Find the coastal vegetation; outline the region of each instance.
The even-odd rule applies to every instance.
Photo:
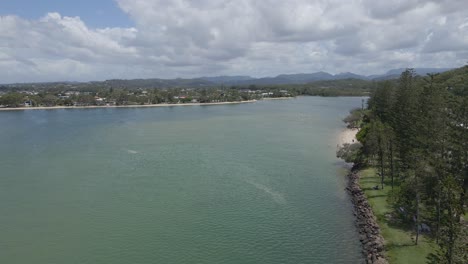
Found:
[[[13,108],[17,107],[58,106],[89,106],[112,105],[142,105],[165,104],[202,103],[212,103],[257,100],[265,98],[291,97],[303,95],[318,96],[368,96],[374,88],[379,86],[382,81],[351,79],[341,79],[337,80],[324,80],[301,84],[249,85],[238,85],[226,86],[222,85],[206,86],[199,86],[195,83],[189,82],[179,86],[170,87],[158,86],[159,82],[154,82],[142,80],[136,81],[114,80],[99,82],[77,83],[47,83],[13,84],[0,86],[0,107]]]
[[[139,89],[133,90],[95,87],[91,89],[50,89],[9,91],[0,96],[0,107],[12,108],[21,107],[42,107],[65,106],[112,106],[135,105],[172,104],[197,103],[214,103],[256,100],[267,97],[292,97],[287,91],[276,91],[272,92],[256,91],[242,91],[234,89],[166,89],[162,90],[158,89]]]
[[[366,195],[376,216],[385,240],[389,260],[393,263],[468,263],[468,241],[466,216],[468,177],[468,65],[445,73],[433,74],[423,77],[416,76],[413,70],[409,69],[402,73],[398,82],[383,82],[372,91],[366,109],[354,110],[346,120],[352,128],[358,123],[360,129],[357,135],[358,143],[345,146],[337,152],[338,156],[355,163],[355,167],[369,168],[360,172],[361,176],[360,184]],[[360,120],[356,121],[358,115]]]

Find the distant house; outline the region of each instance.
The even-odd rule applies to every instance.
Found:
[[[268,97],[274,94],[271,92],[266,92],[261,94],[263,97]]]
[[[290,96],[290,95],[287,90],[280,90],[279,92],[284,96]]]
[[[39,92],[31,91],[20,91],[20,93],[24,94],[33,95],[37,95],[38,93]]]
[[[32,102],[31,100],[27,100],[29,101],[25,101],[24,104],[25,107],[31,107],[33,103]]]
[[[96,98],[94,98],[97,105],[103,105],[105,102],[105,98],[101,98],[97,96],[94,97]]]
[[[76,95],[80,95],[80,92],[78,91],[68,91],[64,93],[65,95],[69,96]]]

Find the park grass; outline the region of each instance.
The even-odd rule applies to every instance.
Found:
[[[410,264],[427,263],[427,256],[435,251],[435,245],[426,236],[420,236],[419,239],[418,245],[415,245],[414,241],[415,235],[409,230],[402,226],[396,226],[388,221],[385,215],[390,213],[392,210],[388,201],[391,191],[390,183],[385,186],[384,190],[373,190],[373,186],[380,185],[380,179],[376,174],[375,168],[368,168],[360,171],[360,186],[365,193],[376,217],[385,241],[388,260],[392,264]]]

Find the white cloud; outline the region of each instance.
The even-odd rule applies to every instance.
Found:
[[[136,23],[134,28],[90,28],[78,17],[68,17],[55,13],[50,13],[37,20],[29,20],[12,15],[0,16],[0,83],[24,81],[85,80],[99,80],[113,78],[178,77],[189,77],[205,75],[234,74],[261,76],[283,73],[325,71],[333,73],[348,71],[364,74],[380,73],[394,67],[454,67],[466,63],[468,46],[468,16],[465,11],[468,7],[468,2],[461,0],[432,1],[412,0],[377,1],[299,0],[282,1],[272,0],[257,1],[253,0],[116,0],[117,5]]]

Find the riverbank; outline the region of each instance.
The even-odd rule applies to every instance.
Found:
[[[354,213],[356,226],[359,234],[359,239],[362,246],[362,253],[365,259],[366,263],[379,264],[383,264],[388,263],[385,256],[385,242],[383,238],[376,218],[364,192],[361,188],[359,181],[359,171],[356,165],[353,167],[347,176],[348,183],[346,189],[349,194],[354,207]],[[359,130],[357,129],[345,129],[339,134],[338,141],[339,146],[346,144],[352,144],[357,142],[356,135]]]
[[[356,225],[359,235],[359,239],[362,245],[362,252],[366,260],[366,263],[379,264],[383,264],[388,263],[385,257],[385,241],[383,237],[372,208],[369,203],[366,196],[359,183],[360,178],[358,169],[354,167],[348,175],[348,183],[347,190],[351,197],[351,200],[354,206],[354,215],[356,219]]]
[[[247,101],[221,102],[211,103],[194,103],[172,104],[158,104],[136,105],[115,105],[93,106],[62,106],[40,107],[28,107],[6,108],[0,108],[0,111],[8,111],[29,110],[43,110],[66,109],[83,109],[106,108],[134,108],[157,107],[164,107],[187,106],[198,106],[221,105],[232,104],[253,103],[258,101],[256,100],[249,100]]]
[[[420,235],[419,244],[415,246],[413,234],[408,230],[401,226],[395,224],[392,217],[392,207],[389,200],[392,194],[391,188],[375,189],[372,187],[380,186],[380,180],[374,168],[357,168],[360,166],[354,166],[347,175],[348,181],[347,190],[350,195],[354,208],[354,214],[356,218],[356,224],[363,249],[363,254],[367,263],[388,263],[397,264],[410,263],[421,264],[426,263],[428,254],[435,252],[434,245],[427,237]],[[357,141],[355,137],[358,131],[357,129],[347,129],[341,132],[338,139],[340,145],[347,143],[351,144]],[[385,185],[390,186],[390,183],[385,182]]]
[[[390,180],[385,181],[386,188],[376,190],[371,188],[380,184],[380,178],[377,174],[375,168],[364,168],[357,171],[359,178],[359,184],[365,195],[371,207],[381,231],[381,234],[385,240],[385,244],[386,256],[389,262],[393,264],[404,264],[408,263],[415,264],[422,264],[427,263],[427,257],[436,251],[436,244],[423,234],[419,236],[418,245],[415,245],[415,235],[412,229],[398,223],[393,216],[393,210],[391,202],[392,192]]]

